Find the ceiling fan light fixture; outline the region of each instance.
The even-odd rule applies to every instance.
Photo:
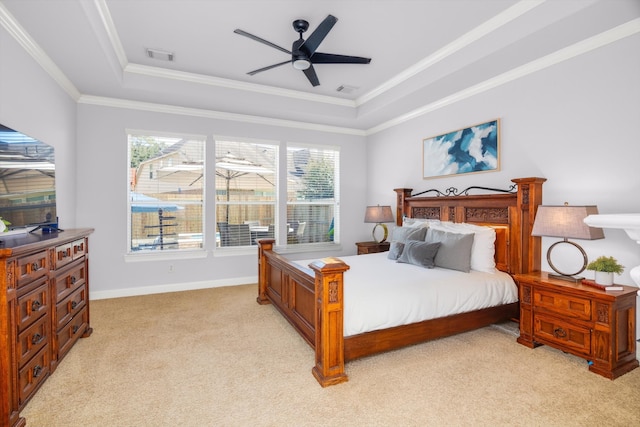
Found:
[[[311,65],[310,61],[306,59],[298,59],[294,61],[293,62],[293,67],[298,70],[304,70],[308,69]]]

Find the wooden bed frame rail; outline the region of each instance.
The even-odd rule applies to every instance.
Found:
[[[314,376],[323,388],[349,380],[344,370],[346,361],[474,329],[518,316],[518,302],[510,304],[347,337],[343,336],[343,300],[344,272],[350,268],[339,258],[326,258],[312,262],[307,268],[295,264],[273,251],[274,239],[263,239],[258,242],[259,286],[257,302],[261,304],[273,304],[315,351],[315,366],[311,369]],[[402,226],[403,217],[440,219],[444,221],[465,222],[491,226],[496,230],[496,267],[513,275],[540,270],[541,238],[530,236],[537,208],[542,202],[542,184],[547,180],[543,178],[523,178],[512,180],[517,186],[517,193],[428,197],[411,197],[411,189],[397,189],[397,225]]]

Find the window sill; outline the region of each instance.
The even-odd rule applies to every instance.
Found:
[[[207,257],[207,252],[203,249],[199,249],[195,250],[164,251],[158,251],[135,253],[128,253],[124,255],[125,262],[137,262],[160,261],[182,259],[198,259]]]

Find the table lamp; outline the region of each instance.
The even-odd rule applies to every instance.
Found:
[[[548,274],[552,277],[575,282],[579,282],[584,278],[575,276],[585,270],[588,260],[586,253],[582,247],[576,243],[568,240],[569,239],[595,240],[604,238],[604,234],[601,228],[590,227],[582,221],[588,216],[598,213],[597,206],[570,206],[566,203],[561,206],[539,206],[537,212],[534,223],[532,232],[532,236],[536,236],[559,237],[563,239],[551,245],[547,252],[547,259],[549,266],[558,274]],[[572,245],[580,251],[583,257],[583,266],[577,271],[573,273],[562,272],[556,268],[552,261],[551,256],[552,250],[561,243],[566,243]]]
[[[388,229],[385,223],[394,222],[393,214],[390,206],[382,206],[378,205],[376,206],[367,206],[365,214],[365,223],[375,223],[372,234],[373,239],[376,243],[380,243],[385,242],[388,236]],[[376,230],[380,225],[384,232],[383,237],[380,241],[376,237]]]

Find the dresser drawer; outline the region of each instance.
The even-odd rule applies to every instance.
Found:
[[[534,319],[534,333],[535,339],[551,345],[555,344],[563,350],[584,355],[589,355],[591,351],[591,329],[566,322],[552,316],[536,315]]]
[[[86,255],[87,250],[87,246],[86,239],[80,239],[73,242],[72,243],[72,256],[73,260],[76,260]]]
[[[57,304],[56,309],[56,321],[55,323],[57,331],[72,319],[71,318],[83,309],[87,304],[87,296],[86,287],[82,286],[74,291],[63,301]]]
[[[18,317],[17,322],[19,332],[25,330],[31,324],[45,314],[49,312],[49,303],[50,305],[49,293],[48,278],[44,277],[35,282],[28,288],[29,290],[19,297],[17,301],[17,311]]]
[[[17,345],[18,367],[22,367],[26,363],[40,350],[49,343],[50,331],[50,320],[49,316],[43,316],[25,330],[19,334]]]
[[[50,372],[50,356],[49,351],[50,347],[47,345],[42,349],[22,368],[18,371],[19,391],[19,404],[21,405],[28,400],[31,395],[35,392],[38,387],[48,376]]]
[[[59,269],[72,262],[73,261],[83,257],[86,253],[87,248],[85,239],[79,239],[62,245],[60,245],[55,247],[55,269]]]
[[[28,284],[34,280],[47,274],[49,269],[47,255],[47,251],[42,251],[37,253],[17,259],[16,264],[17,286],[20,287]]]
[[[73,261],[73,243],[67,243],[62,245],[56,246],[54,251],[55,263],[54,269],[59,269]]]
[[[57,335],[58,341],[58,361],[62,360],[62,359],[82,334],[84,334],[88,326],[88,312],[86,308],[73,317],[73,318],[68,324],[59,331]]]
[[[55,276],[55,282],[56,302],[60,302],[73,292],[75,290],[86,283],[86,265],[84,260],[79,260],[69,265],[69,268],[67,268]]]
[[[590,299],[561,294],[551,291],[547,291],[543,289],[535,289],[533,299],[534,310],[541,309],[574,319],[590,320],[592,308]]]

